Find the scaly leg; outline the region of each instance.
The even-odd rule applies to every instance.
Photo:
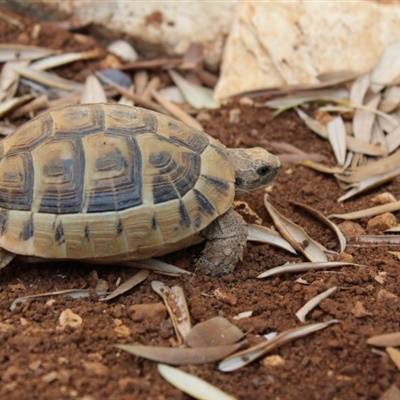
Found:
[[[231,208],[226,213],[219,217],[202,232],[202,236],[206,237],[206,244],[199,260],[197,261],[196,266],[201,272],[214,276],[220,276],[225,275],[233,271],[238,261],[242,259],[244,248],[246,244],[247,236],[248,232],[247,225],[241,216]]]

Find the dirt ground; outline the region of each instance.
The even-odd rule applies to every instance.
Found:
[[[384,352],[375,350],[365,342],[369,336],[400,330],[400,262],[389,251],[400,251],[397,246],[348,245],[346,251],[358,263],[367,267],[343,267],[334,270],[291,274],[259,280],[256,276],[269,268],[289,262],[306,261],[300,256],[295,256],[274,247],[249,243],[244,259],[233,273],[220,279],[197,274],[175,278],[151,274],[147,280],[130,292],[108,303],[101,303],[95,297],[76,299],[56,297],[52,300],[40,299],[21,304],[10,312],[9,306],[18,297],[65,289],[94,288],[99,279],[104,279],[113,290],[119,278],[123,281],[132,275],[132,269],[113,266],[90,266],[72,262],[32,265],[15,262],[0,272],[0,398],[9,400],[40,399],[79,399],[86,400],[109,399],[186,399],[190,398],[171,386],[157,372],[156,363],[132,356],[113,347],[114,343],[137,343],[149,345],[167,346],[176,345],[173,327],[166,314],[149,312],[149,317],[138,320],[129,309],[132,305],[160,303],[160,298],[151,288],[151,281],[160,280],[169,286],[180,285],[186,296],[193,324],[218,316],[224,316],[244,331],[250,344],[258,343],[264,334],[300,326],[295,313],[307,300],[334,285],[339,289],[308,315],[307,322],[318,322],[339,319],[338,323],[305,338],[294,341],[273,352],[281,356],[284,362],[276,367],[260,360],[232,373],[219,372],[216,364],[196,366],[187,365],[179,368],[198,376],[240,399],[320,400],[345,399],[379,399],[393,384],[400,388],[400,372]],[[339,251],[338,243],[333,233],[313,217],[290,203],[296,201],[310,205],[325,214],[347,212],[373,206],[373,197],[382,192],[389,192],[400,199],[400,179],[341,204],[335,200],[344,193],[330,176],[315,172],[299,164],[284,164],[274,183],[269,201],[329,249]],[[305,151],[322,154],[329,165],[335,164],[329,144],[312,134],[292,111],[274,118],[269,110],[234,103],[211,113],[211,120],[203,123],[207,132],[228,146],[245,147],[260,145],[274,152],[272,141],[287,142]],[[0,42],[34,44],[73,50],[97,46],[93,40],[78,43],[71,34],[51,28],[43,28],[36,39],[31,37],[33,22],[25,17],[23,29],[0,20]],[[193,259],[202,251],[200,246],[163,257],[167,261],[193,271]],[[273,225],[263,205],[263,192],[244,198],[267,226]],[[96,66],[95,62],[80,62],[65,70],[64,76],[81,80]],[[69,308],[84,320],[79,327],[61,329],[59,323],[60,313]],[[214,290],[219,289],[232,297],[230,301],[215,297]],[[361,302],[367,312],[362,318],[355,311],[356,302]],[[232,320],[239,312],[254,311],[251,317],[238,320]],[[230,122],[231,109],[240,109],[239,121]],[[367,219],[354,221],[367,231]],[[295,282],[300,276],[311,284],[306,285]],[[380,273],[385,278],[379,282],[375,279]]]

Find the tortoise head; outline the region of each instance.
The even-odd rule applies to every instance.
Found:
[[[235,172],[235,195],[238,196],[248,193],[255,190],[262,189],[268,186],[279,170],[281,164],[278,158],[264,149],[257,147],[256,148],[244,149],[228,149],[230,159],[233,165]]]

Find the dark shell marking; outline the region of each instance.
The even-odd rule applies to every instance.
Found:
[[[93,104],[69,107],[42,115],[22,126],[0,143],[0,245],[19,254],[39,255],[45,257],[65,258],[106,257],[115,254],[132,254],[134,258],[163,254],[191,243],[190,236],[204,228],[214,219],[230,207],[234,192],[234,175],[224,147],[203,133],[160,114],[134,107]],[[53,244],[58,245],[59,250],[50,250]]]

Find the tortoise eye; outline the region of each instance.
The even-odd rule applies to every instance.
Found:
[[[242,178],[236,178],[235,181],[235,185],[240,187],[241,186],[243,185],[244,181]]]
[[[269,166],[263,166],[259,168],[256,171],[259,176],[266,176],[270,171],[271,170],[267,167]]]

